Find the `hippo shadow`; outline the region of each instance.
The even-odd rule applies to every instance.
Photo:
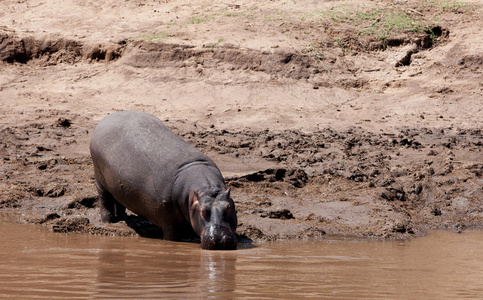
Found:
[[[127,226],[134,230],[139,236],[146,238],[163,239],[163,233],[162,229],[143,217],[135,215],[128,215],[124,217],[124,221],[126,222]],[[187,237],[180,240],[180,242],[185,242],[200,243],[200,238],[196,236],[190,236],[195,234],[193,233],[187,233]]]
[[[163,233],[162,229],[152,223],[148,220],[140,216],[134,215],[127,215],[124,220],[126,222],[127,226],[134,230],[139,236],[146,238],[163,239]],[[238,249],[246,249],[255,247],[253,244],[253,240],[243,234],[236,234],[238,243]],[[200,237],[195,237],[193,238],[183,239],[182,242],[187,242],[200,243]]]
[[[139,236],[147,238],[152,238],[163,239],[163,231],[158,227],[146,219],[142,217],[135,215],[128,215],[130,216],[125,216],[124,221],[126,222],[127,226],[134,230]]]

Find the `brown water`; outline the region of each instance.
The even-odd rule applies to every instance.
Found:
[[[351,298],[418,299],[438,299],[483,298],[483,232],[471,231],[460,234],[437,231],[425,237],[407,241],[357,241],[337,240],[280,242],[228,252],[201,251],[198,244],[168,242],[154,239],[113,237],[52,233],[39,226],[4,223],[0,225],[0,298],[31,299],[124,299],[177,299],[181,298],[246,299],[282,298],[289,299]]]

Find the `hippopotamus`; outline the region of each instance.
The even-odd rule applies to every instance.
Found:
[[[237,241],[235,233],[237,225],[237,218],[234,201],[230,198],[230,192],[218,167],[207,155],[189,145],[174,133],[152,114],[134,111],[122,111],[111,114],[100,121],[92,134],[90,145],[90,151],[93,162],[96,185],[99,195],[101,222],[116,222],[124,218],[126,208],[138,215],[143,217],[162,229],[164,239],[177,241],[200,238],[202,249],[212,249],[229,250],[236,249]]]

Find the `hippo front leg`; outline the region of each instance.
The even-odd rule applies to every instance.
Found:
[[[105,223],[114,223],[125,219],[126,214],[125,207],[121,205],[118,201],[116,201],[112,194],[105,190],[100,185],[96,183],[97,190],[99,195],[99,201],[101,217],[101,221]]]
[[[163,235],[163,239],[165,240],[176,241],[191,240],[195,240],[199,239],[198,235],[194,232],[191,226],[187,226],[179,223],[165,223],[162,227]]]
[[[175,225],[167,225],[162,229],[163,233],[163,239],[166,240],[175,241],[179,240],[179,239]]]

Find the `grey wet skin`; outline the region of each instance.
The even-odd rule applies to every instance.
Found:
[[[171,131],[158,119],[150,114],[133,111],[124,111],[111,114],[99,122],[91,138],[90,150],[94,166],[95,177],[100,199],[101,218],[102,222],[115,222],[125,218],[125,208],[147,219],[162,229],[164,239],[169,240],[191,239],[200,236],[202,249],[236,249],[237,242],[235,233],[237,222],[235,206],[219,169],[209,157],[189,145]]]

